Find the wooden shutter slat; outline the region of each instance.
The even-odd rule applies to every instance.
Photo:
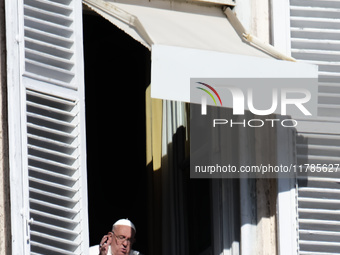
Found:
[[[25,36],[27,39],[30,38],[34,39],[38,41],[44,42],[55,45],[56,46],[62,47],[66,49],[70,49],[71,48],[73,44],[73,40],[69,38],[55,34],[44,31],[31,27],[29,27],[25,26]]]
[[[69,38],[71,37],[73,33],[72,29],[69,28],[61,25],[46,21],[35,18],[34,17],[26,16],[25,19],[25,26],[39,30],[42,32],[45,32],[50,34],[54,34],[61,37],[65,38]]]
[[[28,158],[29,160],[34,161],[35,161],[48,167],[53,169],[55,168],[66,169],[64,170],[74,171],[78,170],[78,168],[77,166],[73,166],[66,164],[64,164],[57,162],[49,160],[39,157],[37,157],[33,155],[29,155]]]
[[[72,73],[71,71],[73,67],[73,62],[68,60],[68,59],[57,56],[51,55],[47,53],[43,53],[43,52],[38,50],[26,49],[26,51],[25,51],[27,59],[38,62],[47,66],[49,66],[62,70],[68,71]]]
[[[302,251],[298,254],[303,255],[340,255],[336,253],[320,252],[316,252],[314,251],[310,252],[306,251]]]
[[[32,38],[26,37],[25,39],[25,43],[26,47],[30,49],[42,51],[42,52],[50,54],[54,56],[57,56],[61,58],[70,59],[73,55],[73,51],[72,51],[68,48],[62,47],[58,45],[52,44],[49,42],[45,42],[41,40],[37,40]]]
[[[39,167],[29,166],[29,171],[33,171],[39,174],[49,175],[55,178],[65,179],[63,180],[66,182],[75,182],[80,179],[79,178],[78,176],[76,177],[74,177],[74,172],[60,172],[52,171],[40,168]]]
[[[58,1],[38,0],[26,0],[25,3],[32,6],[38,7],[42,9],[47,10],[51,12],[58,13],[62,14],[69,15],[72,13],[72,9],[69,5],[70,1]]]
[[[66,197],[68,196],[72,198],[77,191],[77,188],[69,187],[69,186],[56,183],[49,180],[45,180],[37,178],[31,176],[30,178],[29,176],[29,181],[34,182],[40,185],[44,185],[45,186],[47,191],[49,190],[49,188],[53,189],[53,191],[56,189],[58,189],[62,192],[58,193],[54,193],[57,195],[62,195]],[[67,195],[68,194],[70,195]]]
[[[293,16],[298,16],[309,17],[333,19],[339,19],[339,15],[340,15],[339,9],[335,8],[327,7],[322,7],[302,6],[296,6],[292,5],[290,8],[292,17]]]
[[[34,124],[30,123],[27,125],[29,129],[30,128],[40,131],[48,133],[53,137],[53,136],[57,136],[64,137],[59,139],[62,140],[63,138],[68,140],[72,140],[72,141],[76,138],[76,134],[70,134],[69,132],[65,132],[58,130],[53,129],[41,126]]]
[[[50,78],[55,80],[59,80],[65,83],[70,82],[71,82],[74,77],[75,73],[66,69],[51,65],[50,63],[45,63],[38,61],[34,59],[27,58],[25,62],[26,64],[26,71],[31,72],[37,75],[38,75],[39,72],[42,72],[46,78]],[[63,75],[65,77],[60,77]],[[35,76],[38,77],[40,76]]]
[[[40,158],[41,158],[50,162],[56,162],[57,164],[60,163],[65,165],[72,166],[74,165],[76,160],[77,160],[77,157],[72,156],[59,153],[41,148],[29,145],[28,146],[28,153],[30,156],[34,156]]]
[[[44,148],[52,149],[56,151],[67,153],[71,153],[72,154],[77,148],[77,146],[73,144],[64,143],[60,142],[59,141],[44,137],[35,135],[33,134],[28,134],[29,145],[30,144],[32,144],[37,145]]]
[[[36,199],[30,198],[30,203],[33,204],[39,205],[50,209],[55,212],[56,211],[58,211],[57,215],[63,216],[66,217],[74,217],[78,212],[78,210],[65,207],[57,205],[47,202]],[[30,205],[33,207],[34,209],[34,205]],[[54,225],[51,225],[51,229],[53,226]]]
[[[317,7],[321,7],[326,8],[324,7],[332,8],[336,8],[334,7],[340,8],[340,4],[338,0],[307,0],[309,1],[301,0],[290,0],[291,5],[294,6],[300,6],[307,7],[305,6]]]
[[[27,113],[27,119],[32,125],[39,123],[38,125],[54,130],[62,131],[63,132],[68,133],[72,133],[77,125],[77,123],[73,123],[68,121],[59,120],[54,118],[49,117],[38,114]]]
[[[46,200],[50,201],[54,201],[54,204],[64,206],[68,206],[66,207],[71,208],[75,207],[79,200],[74,199],[64,196],[59,195],[51,192],[45,191],[40,190],[35,188],[31,188],[28,190],[32,193],[29,195],[33,198],[35,198],[40,197],[39,199],[43,201],[44,201],[41,197],[46,197]]]
[[[44,20],[50,22],[52,22],[59,25],[68,27],[69,26],[72,24],[73,20],[74,19],[69,18],[66,16],[65,15],[54,12],[46,11],[41,9],[41,7],[36,7],[25,4],[24,7],[25,15],[30,16],[32,16],[38,19]]]
[[[46,242],[50,243],[52,242],[61,244],[63,246],[67,246],[71,248],[71,250],[73,246],[73,250],[75,248],[80,244],[78,243],[71,242],[65,239],[61,238],[60,238],[46,234],[39,232],[35,231],[31,231],[31,235],[35,236],[41,239],[45,239],[46,241]]]
[[[70,228],[76,228],[78,224],[78,220],[79,219],[73,220],[63,217],[57,215],[51,214],[37,210],[33,209],[32,208],[31,213],[36,218],[42,217],[43,218],[48,218],[51,220],[61,222],[56,225],[63,225],[66,227],[71,225],[72,227]]]
[[[336,51],[340,50],[340,42],[337,40],[323,39],[319,39],[319,40],[311,38],[312,39],[302,38],[293,38],[291,41],[292,46],[293,48],[298,47],[302,47],[305,49],[310,49],[329,50],[336,50]]]
[[[59,249],[49,245],[44,245],[34,241],[31,241],[32,245],[34,245],[34,247],[38,248],[44,252],[49,252],[47,253],[39,253],[42,254],[50,254],[48,253],[53,252],[57,254],[59,253],[60,254],[71,255],[75,255],[75,253],[71,252],[69,252],[63,249]]]
[[[79,235],[79,231],[75,230],[71,230],[64,228],[56,226],[53,225],[55,224],[50,224],[38,221],[34,221],[36,222],[33,222],[33,225],[49,229],[53,229],[53,231],[61,233],[60,234],[55,236],[59,237],[63,237],[63,235],[68,235],[73,236],[73,240],[77,239],[78,235]]]

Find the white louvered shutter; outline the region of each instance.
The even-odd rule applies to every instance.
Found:
[[[313,121],[302,122],[297,134],[297,158],[298,164],[325,164],[329,167],[332,163],[336,168],[340,163],[340,0],[290,0],[290,28],[291,52],[292,56],[299,60],[319,65],[319,73],[318,118]],[[317,255],[340,254],[340,166],[336,172],[326,174],[320,173],[307,177],[300,174],[297,180],[297,201],[299,249],[299,254],[304,255],[310,254]]]
[[[291,52],[293,57],[319,66],[319,77],[320,81],[319,92],[319,116],[340,117],[340,89],[339,85],[340,81],[340,1],[336,0],[331,1],[317,0],[291,0],[290,3],[291,42]]]
[[[22,252],[14,249],[13,254],[73,254],[87,254],[88,246],[87,188],[85,134],[84,86],[83,73],[82,32],[82,4],[80,0],[21,0],[17,2],[10,0],[5,3],[17,9],[18,27],[16,36],[18,53],[19,69],[12,72],[19,76],[17,84],[9,85],[9,92],[19,97],[9,96],[9,107],[17,108],[21,118],[9,118],[10,146],[10,151],[21,154],[21,164],[17,164],[11,171],[17,171],[17,177],[21,176],[22,180],[12,180],[11,185],[11,190],[21,190],[16,185],[21,186],[22,198],[21,204],[22,225],[15,223],[13,231],[18,231],[21,226],[26,239],[25,245]],[[11,148],[11,144],[20,144],[21,148]],[[16,214],[12,211],[12,222],[16,220]],[[10,130],[17,125],[19,130]]]

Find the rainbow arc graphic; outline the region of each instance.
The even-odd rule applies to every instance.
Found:
[[[217,97],[219,101],[221,106],[222,106],[222,102],[220,97],[216,90],[211,86],[205,83],[201,82],[197,82],[197,83],[206,87],[207,88],[197,87],[196,88],[201,90],[208,94],[212,99],[214,102],[216,106],[217,104],[215,97],[215,96]]]

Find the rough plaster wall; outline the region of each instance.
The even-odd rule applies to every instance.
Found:
[[[277,239],[276,216],[277,179],[258,179],[256,183],[257,197],[257,214],[258,218],[257,231],[257,245],[262,248],[257,250],[257,255],[273,255],[277,254]],[[270,23],[271,19],[270,14],[270,0],[251,0],[251,8],[252,12],[250,24],[250,32],[261,40],[266,43],[271,43],[270,39],[271,37],[270,31],[271,31]],[[266,157],[273,162],[267,162],[275,165],[277,161],[276,154],[276,133],[267,132],[274,136],[272,137],[268,137],[264,136],[269,143],[259,147],[269,150],[263,155],[271,155]],[[265,162],[265,159],[261,159],[260,162]]]
[[[256,200],[257,214],[256,243],[256,247],[252,252],[257,255],[277,255],[276,214],[277,180],[273,179],[258,179],[256,182]],[[270,43],[271,34],[270,33],[271,29],[270,24],[271,20],[270,13],[270,0],[236,0],[236,5],[234,9],[237,16],[247,31],[261,40],[266,43]],[[276,163],[275,137],[268,138],[266,134],[276,135],[268,131],[268,132],[263,133],[259,132],[256,136],[257,140],[256,144],[257,148],[257,162],[265,162],[265,160],[270,160],[271,165]],[[267,141],[269,144],[264,144],[260,141]],[[266,137],[266,139],[257,139],[262,137]],[[262,156],[266,157],[261,159]],[[265,130],[261,129],[262,132]]]
[[[270,43],[270,22],[269,1],[267,0],[258,0],[254,1],[255,0],[251,1],[252,7],[253,12],[252,13],[251,27],[250,30],[253,34],[264,42],[269,43]]]
[[[256,255],[273,255],[277,254],[276,239],[276,211],[277,183],[277,179],[260,178],[256,180],[256,192],[257,214],[257,248]],[[257,164],[263,163],[264,164],[276,165],[277,161],[277,134],[275,130],[269,127],[258,129],[255,132],[256,156],[256,160]],[[276,118],[275,115],[271,118]]]
[[[270,43],[270,0],[236,0],[236,6],[233,8],[238,18],[247,31],[257,37],[264,42]]]
[[[9,175],[8,154],[7,116],[7,100],[6,67],[6,56],[5,23],[5,13],[4,0],[0,0],[0,255],[7,255],[11,254],[11,231],[10,224],[11,226],[10,215]]]

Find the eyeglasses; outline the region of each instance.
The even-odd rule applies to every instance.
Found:
[[[117,235],[113,232],[112,232],[116,238],[117,242],[119,245],[125,242],[127,242],[127,244],[131,245],[134,241],[134,239],[132,238],[128,238],[125,236],[121,235]]]

